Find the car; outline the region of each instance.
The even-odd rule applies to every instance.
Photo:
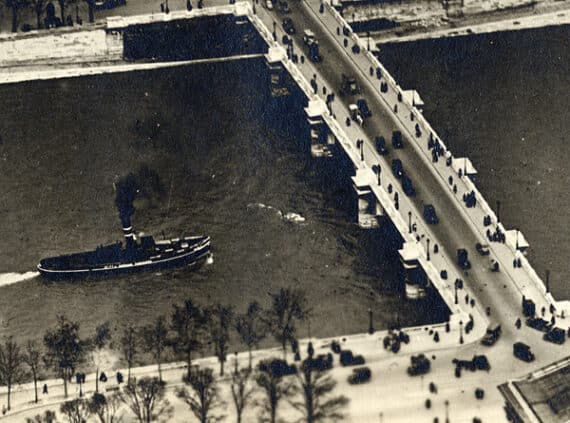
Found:
[[[491,367],[487,358],[485,355],[474,355],[472,361],[475,366],[478,370],[483,370],[490,371]]]
[[[514,356],[523,361],[527,362],[531,362],[535,360],[535,356],[534,355],[531,351],[529,346],[528,345],[521,342],[517,342],[513,344],[513,352]]]
[[[357,100],[357,106],[363,118],[367,118],[372,116],[372,112],[371,112],[367,103],[366,100],[361,98]]]
[[[414,196],[416,193],[415,189],[411,180],[406,174],[403,174],[401,180],[404,193],[408,196]]]
[[[565,336],[566,332],[563,329],[555,327],[543,335],[543,339],[546,341],[558,344],[563,344],[565,341]]]
[[[467,250],[463,249],[458,249],[457,252],[457,262],[460,267],[465,270],[471,269],[471,265],[469,260],[468,259],[468,254]]]
[[[362,365],[365,364],[364,356],[360,355],[354,356],[351,350],[343,350],[340,354],[340,361],[342,366]]]
[[[393,131],[392,138],[392,144],[395,149],[399,149],[403,148],[403,144],[402,133],[399,131]]]
[[[481,341],[481,344],[487,346],[491,346],[495,344],[499,338],[501,333],[501,326],[499,323],[493,322],[489,324],[489,325],[486,332]]]
[[[287,1],[281,0],[279,2],[279,12],[283,14],[287,14],[291,12],[291,10]]]
[[[352,76],[348,76],[342,73],[341,78],[342,78],[341,83],[341,87],[339,91],[340,97],[346,94],[351,95],[358,95],[361,91],[357,83],[355,78]]]
[[[475,391],[475,395],[476,399],[480,400],[484,398],[484,390],[480,388],[476,388]]]
[[[328,355],[322,354],[318,355],[317,357],[305,360],[304,365],[311,369],[323,371],[332,369],[333,365],[333,357],[331,353],[326,354]]]
[[[489,245],[488,244],[484,244],[477,242],[476,245],[476,249],[478,253],[482,256],[486,256],[490,255]]]
[[[297,373],[297,368],[294,364],[290,366],[285,360],[277,359],[271,359],[259,362],[259,370],[267,372],[279,377],[285,376],[292,375]]]
[[[419,354],[419,355],[411,357],[411,365],[407,369],[408,375],[413,376],[422,375],[428,373],[430,369],[431,365],[430,360],[423,354]]]
[[[529,317],[526,321],[526,325],[532,328],[546,333],[550,331],[551,327],[552,326],[550,322],[541,318]]]
[[[351,119],[360,124],[364,123],[363,122],[363,119],[358,108],[356,104],[349,104],[349,110]]]
[[[308,56],[311,61],[315,63],[318,63],[322,61],[322,57],[320,54],[319,45],[318,41],[316,41],[309,45],[308,46]]]
[[[403,167],[402,161],[399,159],[393,159],[392,162],[392,172],[395,177],[399,179],[401,179],[405,174]]]
[[[266,0],[265,3],[266,8],[269,10],[273,10],[274,6],[273,8],[273,1],[271,0]]]
[[[439,222],[434,206],[429,204],[424,206],[423,214],[425,221],[429,224],[436,224]]]
[[[284,18],[282,22],[282,27],[285,32],[290,35],[297,33],[293,22],[291,18]]]
[[[359,384],[364,383],[369,381],[371,377],[371,372],[370,368],[366,367],[361,367],[359,368],[353,369],[353,373],[348,377],[348,380],[349,384]]]
[[[379,136],[375,137],[375,146],[377,151],[380,155],[384,155],[388,154],[388,150],[386,147],[386,142],[384,137],[382,136]]]
[[[308,46],[316,42],[316,37],[315,33],[311,30],[309,29],[305,29],[303,33],[303,40],[304,44]]]
[[[331,346],[332,351],[335,353],[339,354],[341,352],[341,348],[339,343],[336,341],[332,341]]]

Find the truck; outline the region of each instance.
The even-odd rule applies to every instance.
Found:
[[[565,341],[565,332],[562,328],[555,327],[553,328],[543,335],[543,339],[546,341],[558,344],[563,344]]]
[[[499,338],[501,333],[501,325],[496,322],[490,322],[487,328],[487,330],[481,341],[481,344],[487,346],[491,346],[495,344]]]
[[[531,347],[526,344],[521,342],[517,342],[513,344],[513,352],[514,356],[521,360],[526,362],[530,362],[534,361],[535,357],[533,353],[531,352],[530,348]]]

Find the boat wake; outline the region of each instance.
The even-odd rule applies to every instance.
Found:
[[[275,212],[279,217],[285,221],[298,224],[303,223],[307,220],[304,217],[297,213],[291,212],[284,213],[280,210],[270,205],[266,205],[262,203],[249,203],[246,208],[254,208],[270,210]]]
[[[36,277],[40,275],[39,272],[30,271],[23,273],[0,273],[0,287],[8,286],[14,284],[28,280]]]

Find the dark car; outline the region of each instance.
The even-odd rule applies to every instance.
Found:
[[[404,174],[401,179],[402,183],[402,187],[404,192],[407,196],[414,196],[416,193],[415,189],[411,180],[406,174]]]
[[[309,57],[312,62],[317,63],[322,61],[322,57],[320,54],[319,49],[319,45],[317,41],[314,42],[308,46],[309,53]]]
[[[363,118],[367,118],[372,116],[372,112],[371,112],[365,99],[358,99],[357,102],[357,106]]]
[[[284,18],[282,22],[282,25],[283,29],[287,34],[291,35],[296,33],[296,30],[293,22],[291,18]]]
[[[382,136],[379,136],[375,137],[375,144],[377,152],[381,155],[385,155],[388,154],[388,150],[386,147],[386,142],[384,137]]]
[[[472,361],[475,366],[478,370],[483,370],[490,371],[491,367],[487,358],[485,355],[475,355]]]
[[[297,373],[297,367],[294,365],[289,365],[286,361],[279,359],[274,359],[270,360],[264,360],[259,363],[259,370],[267,372],[279,377],[285,376],[292,375]]]
[[[399,131],[393,131],[392,138],[392,144],[395,149],[399,149],[403,148],[403,142],[402,133]]]
[[[362,355],[354,356],[351,350],[345,350],[340,352],[340,361],[342,366],[346,366],[359,365],[365,364],[365,361],[363,356]]]
[[[392,171],[394,176],[399,179],[403,177],[405,173],[403,167],[403,165],[400,159],[393,159],[392,162]]]
[[[353,369],[353,373],[348,377],[348,380],[349,384],[359,384],[364,383],[369,381],[371,377],[371,372],[370,368],[366,367],[363,367],[359,368]]]
[[[429,224],[436,224],[439,222],[435,209],[433,205],[425,205],[424,207],[423,214],[425,221]]]
[[[314,358],[305,360],[304,365],[309,367],[311,369],[323,371],[332,369],[333,365],[333,357],[331,353],[326,354],[328,355],[321,354]]]
[[[533,353],[531,351],[529,346],[521,342],[517,342],[513,344],[513,352],[514,356],[523,361],[530,362],[534,361],[535,357]]]
[[[550,331],[551,327],[552,326],[550,322],[540,318],[531,317],[526,320],[526,325],[532,328],[546,333]]]
[[[457,262],[459,266],[463,269],[467,270],[471,268],[471,265],[469,260],[468,259],[468,254],[467,250],[463,249],[458,249],[457,252]]]
[[[411,365],[408,367],[407,372],[410,376],[422,375],[428,373],[430,369],[431,365],[429,359],[423,354],[419,354],[419,355],[411,357]]]
[[[556,328],[553,328],[548,332],[543,335],[543,339],[549,342],[555,343],[558,344],[563,344],[565,341],[565,332],[563,329],[555,327]]]
[[[287,14],[291,12],[288,2],[283,0],[279,2],[279,9],[280,13],[285,14]]]

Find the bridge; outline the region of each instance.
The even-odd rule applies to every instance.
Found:
[[[570,303],[554,299],[524,255],[528,245],[519,231],[506,229],[473,182],[476,171],[468,158],[455,157],[421,113],[419,97],[414,91],[403,89],[371,51],[371,42],[358,37],[339,13],[327,0],[292,0],[289,15],[297,29],[296,34],[286,34],[281,24],[282,15],[253,1],[187,12],[108,19],[97,38],[102,50],[124,55],[125,34],[134,26],[187,21],[205,16],[232,15],[236,25],[252,25],[265,43],[264,55],[269,68],[274,93],[281,96],[286,90],[286,79],[292,79],[303,91],[307,99],[306,114],[312,155],[319,161],[340,155],[352,170],[351,178],[358,204],[358,224],[364,228],[375,228],[389,219],[404,240],[400,253],[407,274],[406,288],[410,297],[422,296],[428,286],[434,287],[452,312],[448,323],[408,329],[412,339],[397,356],[381,347],[385,332],[348,338],[352,349],[364,351],[376,378],[368,385],[353,387],[346,383],[346,369],[335,369],[340,389],[351,398],[348,414],[350,421],[432,422],[435,417],[467,422],[476,416],[494,422],[504,420],[503,399],[496,387],[513,376],[521,376],[532,370],[566,357],[564,347],[542,341],[542,332],[527,327],[517,328],[514,323],[520,318],[524,320],[522,303],[533,304],[537,314],[566,331],[570,325]],[[465,373],[456,381],[451,362],[453,358],[469,359],[475,354],[487,354],[492,368],[490,372]],[[406,373],[411,354],[423,352],[432,357],[432,371],[424,378],[411,378]],[[503,329],[500,341],[490,348],[478,344],[491,320],[500,322]],[[526,342],[536,354],[536,362],[528,364],[513,358],[513,342]],[[312,62],[302,35],[309,28],[318,40],[322,62]],[[392,170],[393,159],[400,160],[416,191],[414,195],[407,195],[398,176]],[[359,99],[366,99],[372,116],[360,122],[353,118],[350,106]],[[363,91],[357,95],[339,95],[343,75],[352,75]],[[423,216],[424,205],[433,205],[439,217],[439,224],[429,224]],[[374,144],[377,136],[385,137],[388,155],[381,155]],[[467,250],[470,266],[459,266],[457,256],[458,249]],[[396,131],[402,134],[403,148],[394,148],[390,140]],[[477,386],[486,390],[486,398],[480,401],[475,399],[474,392]],[[114,68],[125,70],[152,65],[132,63]],[[488,245],[488,255],[478,254],[475,245]],[[428,380],[438,386],[438,394],[428,391]],[[246,51],[244,56],[257,56],[256,51]],[[425,406],[426,398],[433,400],[430,409]],[[328,340],[321,340],[322,349],[326,348]],[[151,66],[168,66],[162,62]],[[103,66],[100,71],[113,71]]]

